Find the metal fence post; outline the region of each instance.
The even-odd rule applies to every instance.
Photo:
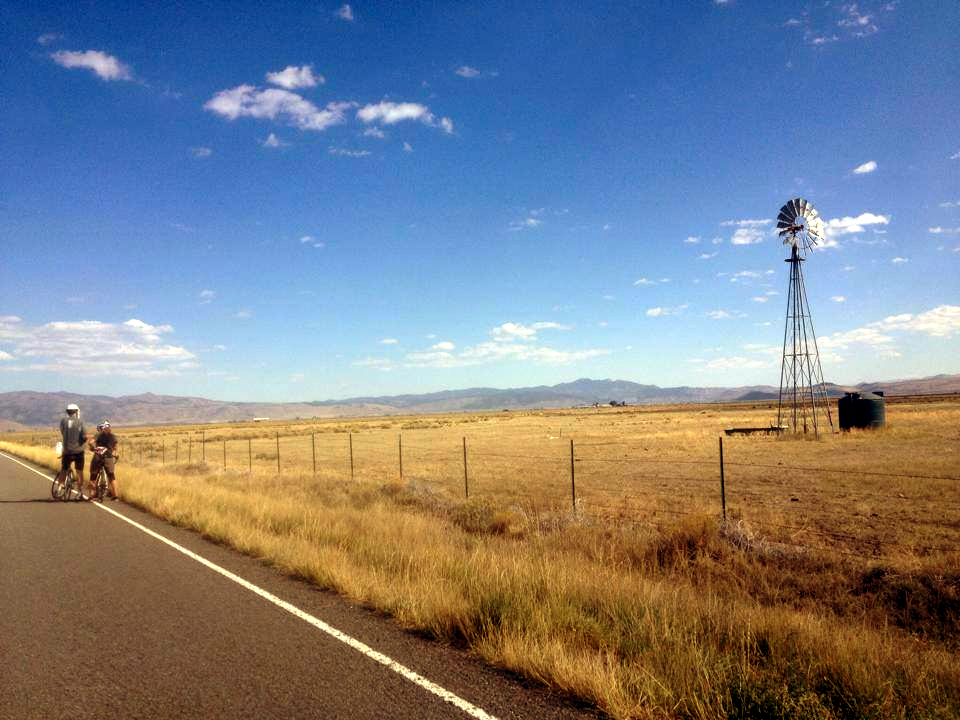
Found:
[[[723,448],[722,435],[719,439],[720,476],[722,510],[723,520],[726,521],[725,483],[724,473],[723,452]]]
[[[576,510],[576,497],[575,474],[574,442],[572,438],[570,440],[570,460],[571,478],[572,500],[572,507],[575,512]]]
[[[464,477],[465,497],[469,499],[468,471],[467,466],[467,456],[466,439],[467,438],[463,437],[463,457]]]

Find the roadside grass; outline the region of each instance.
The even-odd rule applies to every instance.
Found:
[[[469,425],[481,490],[464,499],[454,451],[465,424],[444,424],[412,430],[410,463],[400,483],[395,460],[396,427],[372,427],[355,442],[371,471],[349,480],[349,467],[323,465],[318,473],[227,469],[212,462],[138,467],[123,461],[118,469],[122,492],[135,505],[381,612],[412,631],[469,649],[491,662],[595,704],[616,718],[943,718],[960,716],[960,571],[956,482],[850,474],[830,475],[733,466],[727,523],[720,520],[715,496],[699,493],[698,474],[658,463],[713,459],[718,424],[757,423],[748,410],[707,409],[712,425],[701,428],[700,412],[550,413],[480,418]],[[818,443],[744,437],[727,442],[732,457],[757,466],[824,467],[921,475],[958,475],[957,408],[937,406],[893,413],[886,431],[829,436]],[[546,499],[532,494],[569,484],[569,447],[558,447],[562,433],[584,447],[583,454],[627,448],[625,462],[581,463],[585,499],[574,510],[561,490]],[[0,448],[56,469],[52,450],[0,444]],[[658,461],[641,479],[623,469],[643,460]],[[592,483],[604,487],[604,499],[589,498]],[[480,449],[517,458],[490,457],[486,467]],[[415,444],[440,455],[413,454]],[[819,530],[854,538],[823,537]],[[619,507],[608,498],[620,489]],[[593,513],[602,502],[614,509]]]

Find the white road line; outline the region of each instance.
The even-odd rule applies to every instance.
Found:
[[[248,590],[258,595],[363,654],[367,657],[387,667],[422,688],[427,690],[471,716],[483,720],[497,720],[495,717],[372,648],[276,596],[136,522],[100,503],[93,503],[96,507],[109,513],[229,579]],[[52,478],[6,453],[0,452],[0,456],[5,457],[52,482]]]

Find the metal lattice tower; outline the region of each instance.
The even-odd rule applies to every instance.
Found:
[[[791,246],[791,256],[785,262],[791,264],[784,335],[778,413],[778,425],[788,427],[794,432],[813,433],[817,438],[821,432],[834,432],[833,421],[825,388],[817,344],[803,277],[802,266],[806,255],[824,236],[824,225],[817,212],[809,202],[801,198],[795,198],[784,205],[778,214],[777,229],[785,245]]]

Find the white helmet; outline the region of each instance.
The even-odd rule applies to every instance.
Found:
[[[76,404],[72,403],[71,403],[67,405],[66,410],[68,412],[79,412],[79,408]]]

